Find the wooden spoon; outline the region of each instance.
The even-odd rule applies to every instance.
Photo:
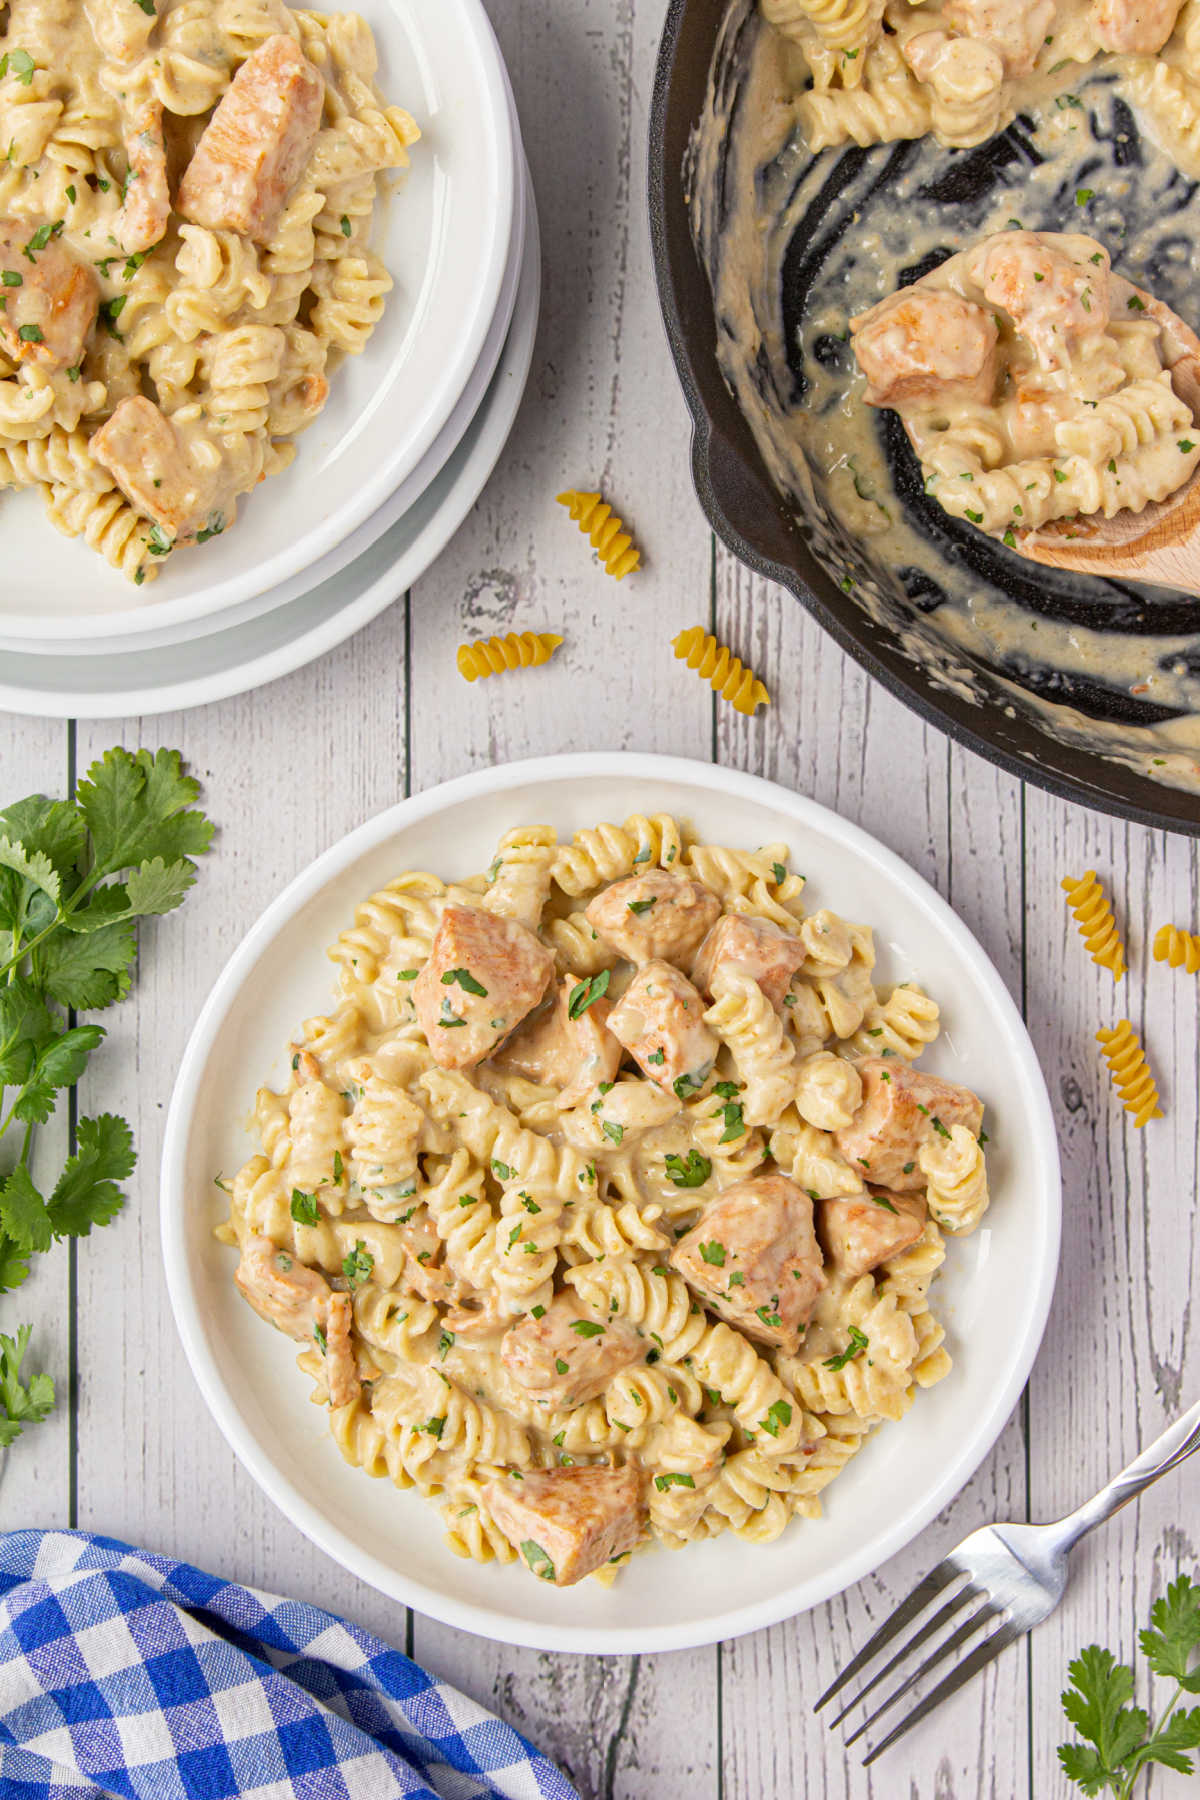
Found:
[[[1200,465],[1185,484],[1161,503],[1152,503],[1139,512],[1122,511],[1109,518],[1096,514],[1055,521],[1037,529],[1016,534],[1015,548],[1020,555],[1033,562],[1100,577],[1146,583],[1175,589],[1200,597]],[[1140,299],[1145,314],[1162,327],[1165,357],[1175,391],[1191,408],[1200,434],[1200,338],[1162,302],[1122,280],[1118,285]]]

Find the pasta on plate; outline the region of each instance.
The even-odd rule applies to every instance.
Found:
[[[292,461],[298,435],[321,411],[338,357],[363,351],[393,282],[369,244],[380,175],[405,166],[418,129],[378,88],[372,31],[358,14],[294,10],[277,0],[11,0],[0,4],[0,402],[0,487],[37,487],[57,528],[86,542],[137,584],[151,578],[177,545],[202,543],[233,524],[239,498]]]
[[[784,843],[746,852],[698,842],[668,815],[637,816],[559,841],[548,825],[507,831],[488,872],[455,885],[418,870],[363,901],[330,953],[338,968],[337,1006],[296,1035],[286,1087],[256,1096],[260,1150],[226,1186],[231,1210],[217,1237],[240,1252],[235,1281],[251,1307],[304,1346],[299,1360],[345,1459],[438,1502],[453,1551],[484,1561],[523,1559],[540,1580],[608,1579],[644,1543],[678,1546],[729,1530],[758,1543],[820,1512],[819,1495],[882,1420],[897,1420],[951,1365],[929,1295],[950,1236],[973,1231],[989,1203],[978,1096],[913,1066],[937,1034],[937,1005],[916,986],[876,989],[872,930],[823,909],[806,915]]]
[[[362,904],[329,953],[338,969],[337,1005],[297,1033],[285,1087],[259,1090],[254,1112],[261,1148],[225,1186],[231,1214],[217,1236],[240,1253],[234,1280],[254,1310],[304,1346],[299,1359],[347,1461],[437,1501],[454,1551],[483,1561],[522,1558],[535,1576],[563,1587],[589,1574],[610,1580],[633,1552],[654,1541],[674,1548],[730,1529],[753,1542],[775,1539],[793,1517],[817,1518],[820,1494],[881,1421],[895,1421],[951,1364],[929,1296],[950,1236],[973,1231],[989,1203],[978,1097],[913,1065],[938,1033],[938,1005],[915,985],[877,988],[872,930],[822,909],[807,914],[783,843],[751,852],[704,844],[667,814],[582,829],[568,844],[543,825],[506,832],[488,872],[456,884],[426,872],[404,873]]]

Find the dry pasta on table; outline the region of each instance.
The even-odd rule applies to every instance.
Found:
[[[610,1580],[633,1553],[655,1542],[675,1548],[730,1530],[755,1543],[820,1514],[819,1494],[883,1421],[896,1421],[951,1365],[930,1289],[946,1254],[943,1235],[973,1231],[989,1203],[980,1099],[914,1064],[937,1034],[938,1005],[917,987],[876,988],[873,932],[824,908],[809,914],[785,844],[743,850],[705,843],[668,814],[587,827],[564,843],[548,825],[508,830],[486,872],[454,883],[424,871],[405,873],[365,901],[331,950],[339,987],[335,1007],[298,1030],[283,1090],[261,1089],[254,1114],[262,1147],[228,1185],[230,1216],[217,1235],[239,1253],[234,1279],[253,1309],[293,1339],[344,1457],[438,1503],[452,1550],[482,1561],[522,1559],[534,1576],[564,1587],[588,1575]]]

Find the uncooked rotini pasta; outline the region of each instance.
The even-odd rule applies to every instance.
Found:
[[[630,534],[600,494],[569,490],[557,496],[558,503],[568,509],[571,518],[591,543],[604,570],[618,582],[641,567],[641,555]]]
[[[1182,969],[1188,974],[1200,973],[1200,935],[1171,925],[1163,925],[1155,935],[1153,946],[1153,958],[1159,962],[1166,962],[1172,969]]]
[[[0,487],[39,485],[52,523],[86,543],[137,584],[154,577],[177,546],[203,544],[233,525],[239,501],[294,456],[293,438],[321,411],[338,358],[361,351],[379,320],[392,280],[369,246],[378,175],[405,167],[417,126],[379,93],[372,33],[358,15],[296,11],[279,0],[126,0],[67,5],[55,0],[10,0],[0,15],[0,283]]]
[[[1120,1020],[1115,1028],[1101,1028],[1096,1035],[1109,1066],[1111,1078],[1125,1110],[1133,1116],[1136,1128],[1142,1129],[1151,1119],[1162,1117],[1157,1086],[1138,1035],[1128,1020]]]
[[[951,1365],[945,1327],[930,1307],[947,1231],[960,1236],[978,1225],[988,1198],[979,1099],[912,1066],[938,1033],[938,1005],[914,985],[876,989],[873,933],[825,908],[806,914],[786,843],[746,850],[700,842],[669,813],[640,812],[560,838],[547,824],[506,830],[486,871],[451,881],[422,870],[399,875],[365,900],[333,946],[339,1003],[305,1022],[286,1052],[281,1081],[259,1090],[253,1116],[261,1147],[229,1183],[220,1241],[237,1250],[236,1284],[255,1311],[301,1345],[299,1362],[346,1461],[437,1503],[452,1552],[485,1563],[522,1560],[535,1577],[560,1584],[615,1577],[634,1552],[654,1542],[677,1548],[728,1531],[759,1544],[820,1513],[819,1495],[882,1422],[895,1422]]]
[[[564,640],[557,634],[526,632],[494,637],[459,646],[456,658],[459,673],[469,682],[513,669],[540,666],[547,663]]]
[[[1095,871],[1089,869],[1079,878],[1065,877],[1060,884],[1068,898],[1068,904],[1090,956],[1097,965],[1108,969],[1116,982],[1127,972],[1124,948],[1113,914],[1111,904]]]
[[[678,634],[673,641],[675,656],[682,660],[740,713],[752,717],[760,705],[770,705],[770,697],[765,685],[711,634],[705,633],[702,626],[696,626]]]

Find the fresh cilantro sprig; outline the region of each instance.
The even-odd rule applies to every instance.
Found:
[[[53,1116],[60,1094],[76,1084],[105,1033],[99,1025],[74,1023],[73,1012],[102,1010],[127,995],[137,951],[136,921],[178,907],[196,877],[194,858],[208,849],[213,827],[194,805],[200,785],[182,772],[179,752],[116,749],[92,765],[71,802],[31,796],[0,812],[0,1294],[15,1289],[28,1277],[31,1258],[61,1239],[85,1236],[112,1218],[125,1201],[121,1188],[136,1164],[132,1135],[125,1121],[111,1114],[77,1121],[74,1150],[48,1194],[39,1190],[30,1171],[34,1130]],[[23,1324],[14,1338],[0,1335],[0,1448],[11,1444],[26,1424],[42,1420],[54,1404],[54,1384],[47,1374],[21,1372],[32,1328]]]
[[[1183,1774],[1192,1774],[1194,1762],[1188,1752],[1200,1748],[1200,1706],[1181,1707],[1183,1696],[1200,1694],[1200,1666],[1191,1666],[1200,1646],[1200,1586],[1182,1574],[1151,1609],[1151,1628],[1139,1633],[1140,1647],[1154,1675],[1175,1682],[1175,1691],[1153,1727],[1146,1709],[1131,1704],[1135,1689],[1134,1670],[1097,1645],[1088,1646],[1068,1667],[1071,1685],[1062,1695],[1063,1711],[1086,1742],[1060,1745],[1058,1755],[1068,1777],[1089,1797],[1111,1792],[1119,1800],[1130,1800],[1140,1773],[1154,1762]]]

